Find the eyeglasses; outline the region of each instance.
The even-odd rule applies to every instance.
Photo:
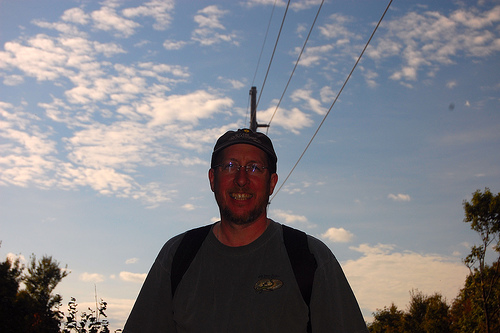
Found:
[[[229,163],[216,165],[215,164],[214,168],[221,167],[221,171],[225,174],[231,175],[235,174],[240,171],[241,168],[243,167],[248,175],[259,175],[263,174],[268,167],[263,165],[259,163],[255,163],[249,164],[245,166],[239,165],[238,163],[232,162],[227,162]]]

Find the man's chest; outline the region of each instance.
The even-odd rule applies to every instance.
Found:
[[[201,331],[210,332],[305,332],[299,327],[305,327],[307,320],[307,307],[303,301],[290,265],[285,249],[263,249],[244,255],[229,256],[201,250],[187,271],[179,286],[174,299],[174,319],[179,327],[179,332]]]

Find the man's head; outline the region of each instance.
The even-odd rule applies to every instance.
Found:
[[[272,193],[277,182],[276,166],[277,158],[270,139],[262,133],[255,133],[246,129],[228,132],[219,138],[214,148],[209,176],[211,188],[215,195],[221,214],[221,219],[240,225],[251,223],[260,219],[267,220],[266,214],[269,197]]]
[[[253,145],[262,150],[267,154],[269,171],[272,174],[277,172],[277,156],[274,150],[271,140],[265,134],[258,132],[254,132],[249,129],[240,129],[236,131],[228,131],[218,139],[215,145],[211,161],[211,166],[212,168],[219,163],[218,158],[219,153],[229,146],[236,144],[248,144]]]

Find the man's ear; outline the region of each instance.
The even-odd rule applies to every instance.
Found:
[[[215,187],[214,182],[215,184],[215,175],[214,170],[212,167],[208,172],[208,176],[210,184],[210,185],[212,192],[215,192]]]
[[[276,185],[278,181],[278,177],[277,173],[273,173],[270,177],[270,195],[272,194]]]

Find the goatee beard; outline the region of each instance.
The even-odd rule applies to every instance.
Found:
[[[252,223],[260,217],[265,209],[266,208],[262,209],[262,207],[258,207],[252,211],[247,214],[243,215],[239,215],[233,214],[229,208],[225,207],[220,210],[221,218],[222,218],[237,225],[244,225]]]

